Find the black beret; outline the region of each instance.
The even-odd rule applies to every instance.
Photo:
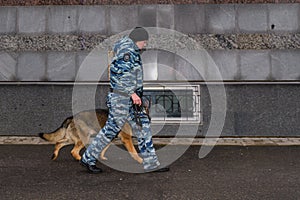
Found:
[[[135,42],[140,41],[144,41],[149,39],[149,35],[147,31],[142,27],[137,27],[135,28],[130,32],[129,37],[131,39]]]

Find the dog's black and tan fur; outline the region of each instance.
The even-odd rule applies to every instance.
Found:
[[[77,160],[81,160],[80,151],[84,146],[84,144],[88,143],[91,136],[97,134],[101,128],[105,125],[108,115],[108,111],[103,109],[98,109],[95,111],[83,111],[71,117],[67,118],[57,130],[51,133],[40,133],[39,136],[47,141],[56,142],[52,160],[57,159],[59,152],[61,148],[67,145],[74,144],[74,146],[71,152],[72,156]],[[129,124],[126,122],[122,129],[118,135],[124,145],[130,154],[137,162],[142,163],[142,158],[138,156],[138,155],[132,141],[132,130]],[[105,153],[109,146],[109,145],[101,152],[100,158],[106,161]]]

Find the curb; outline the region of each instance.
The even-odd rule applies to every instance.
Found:
[[[300,145],[300,137],[242,137],[238,138],[234,137],[218,138],[159,138],[153,137],[153,143],[157,145],[191,145],[222,146],[293,146]],[[26,136],[0,136],[0,145],[43,145],[56,144],[52,142],[45,141],[38,137],[32,136],[24,137]],[[117,139],[113,143],[118,145],[122,142],[118,139]],[[136,139],[137,138],[133,138],[135,144],[137,144]]]

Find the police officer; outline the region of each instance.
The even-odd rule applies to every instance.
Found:
[[[142,103],[143,83],[143,70],[140,52],[145,46],[149,36],[147,31],[141,27],[136,27],[129,35],[124,37],[115,43],[114,50],[115,55],[110,66],[110,92],[107,97],[107,105],[109,109],[108,119],[105,126],[100,131],[84,153],[80,162],[91,173],[100,173],[103,171],[96,164],[97,159],[102,150],[114,139],[121,129],[126,121],[130,124],[138,140],[138,147],[143,160],[143,165],[145,172],[162,172],[169,171],[169,168],[161,168],[152,142],[152,137],[150,127],[150,121],[147,115],[142,112],[138,112],[138,116],[136,114],[134,108],[137,104],[139,107]],[[140,117],[138,124],[136,117]]]

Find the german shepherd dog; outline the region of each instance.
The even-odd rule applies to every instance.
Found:
[[[108,116],[108,110],[102,109],[96,109],[98,110],[83,111],[71,117],[67,118],[57,130],[53,132],[49,133],[40,133],[39,136],[44,139],[51,142],[56,142],[53,155],[51,160],[56,160],[58,156],[60,150],[63,146],[74,144],[74,146],[71,151],[71,155],[77,160],[81,160],[80,151],[84,146],[84,144],[88,143],[91,136],[97,134],[100,130],[105,124],[107,120]],[[118,135],[124,145],[132,157],[134,159],[141,164],[143,162],[142,158],[139,156],[133,144],[132,139],[132,131],[131,126],[126,122]],[[105,153],[110,145],[110,143],[101,153],[100,158],[103,160],[107,160]]]

